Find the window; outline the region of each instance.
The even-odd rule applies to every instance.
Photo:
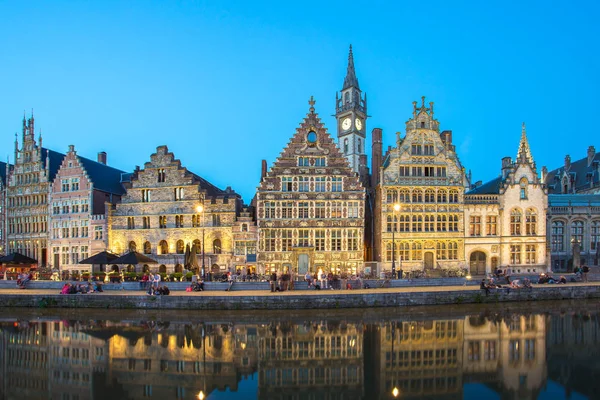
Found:
[[[342,211],[341,204],[338,202],[332,202],[330,211],[331,213],[330,218],[342,218]]]
[[[71,181],[71,191],[78,191],[79,189],[79,178],[72,178]]]
[[[333,192],[341,192],[342,190],[342,177],[332,177],[331,190]]]
[[[216,214],[213,214],[212,217],[212,226],[221,226],[221,224],[220,215]],[[275,203],[270,203],[274,206],[272,207],[275,207]]]
[[[309,218],[309,202],[299,202],[298,205],[298,218],[300,218],[304,219]]]
[[[288,219],[293,217],[293,207],[294,203],[289,201],[285,201],[281,203],[281,218]]]
[[[298,230],[298,246],[301,247],[308,247],[309,245],[309,230],[307,229],[302,229]]]
[[[446,167],[437,167],[437,177],[446,177]]]
[[[571,235],[572,241],[575,240],[579,243],[581,249],[585,249],[584,243],[583,240],[583,233],[584,225],[583,221],[573,221],[571,228]]]
[[[89,208],[88,201],[87,199],[83,199],[82,201],[81,199],[81,212],[84,213],[89,212]]]
[[[298,191],[301,192],[309,192],[310,190],[310,178],[308,177],[299,177],[298,182]]]
[[[293,178],[291,177],[282,177],[281,179],[282,187],[282,191],[285,192],[289,192],[293,191]]]
[[[176,228],[182,228],[184,224],[183,223],[184,216],[182,215],[176,215],[175,218],[175,224]]]
[[[397,203],[398,196],[397,191],[394,189],[389,189],[388,188],[386,197],[387,203],[393,204],[392,203]]]
[[[450,190],[449,195],[449,203],[458,203],[459,201],[459,195],[458,191],[454,190]]]
[[[359,203],[357,202],[348,202],[348,208],[347,217],[350,218],[359,218]]]
[[[452,242],[448,243],[448,259],[451,260],[457,260],[458,258],[458,243],[456,242]]]
[[[412,169],[412,176],[417,177],[423,176],[422,175],[422,168],[419,166],[413,166]]]
[[[412,245],[412,260],[417,261],[421,261],[422,259],[422,244],[419,242],[413,242]]]
[[[422,232],[423,230],[423,223],[422,225],[423,220],[422,215],[418,214],[419,215],[413,215],[412,218],[412,231],[415,232]]]
[[[265,230],[264,233],[264,247],[265,251],[276,251],[276,235],[275,230]]]
[[[410,230],[410,216],[408,215],[400,215],[399,218],[399,224],[398,231],[403,232],[409,232]]]
[[[393,215],[388,215],[387,218],[387,232],[397,231],[397,226],[396,224],[397,220],[397,216]]]
[[[150,194],[150,190],[146,189],[142,189],[141,192],[142,198],[142,202],[150,202],[150,198],[151,198]]]
[[[159,248],[158,246],[161,255],[169,253],[168,244],[165,240],[161,240],[159,243]]]
[[[133,252],[137,251],[137,247],[135,242],[134,241],[130,241],[128,245],[128,250],[132,252]]]
[[[434,155],[434,148],[433,144],[426,144],[423,146],[424,154],[425,155]]]
[[[551,242],[551,246],[552,252],[560,252],[564,251],[564,243],[565,223],[562,221],[552,221]]]
[[[143,218],[143,228],[146,229],[150,229],[150,217],[146,217],[148,216],[144,217]]]
[[[521,264],[521,245],[510,245],[510,260],[511,264]]]
[[[600,221],[596,220],[591,223],[591,231],[590,229],[591,237],[590,250],[598,252],[598,248],[600,244]]]
[[[405,260],[409,260],[410,252],[410,246],[408,242],[400,242],[399,246],[398,247],[399,260],[401,261]]]
[[[184,199],[184,188],[182,187],[177,187],[179,188],[174,188],[174,199],[175,201],[179,201]]]
[[[437,260],[446,260],[448,257],[447,245],[443,242],[438,242],[436,246],[436,256]]]
[[[185,248],[183,240],[178,240],[176,243],[176,253],[179,254],[184,254],[185,250]]]
[[[275,218],[276,216],[276,206],[274,202],[271,202],[269,201],[264,203],[265,214],[265,218],[269,219],[271,218]]]
[[[386,246],[386,261],[391,262],[389,261],[393,261],[397,254],[396,249],[396,243],[387,243]],[[392,247],[393,245],[394,249],[392,251]]]
[[[443,190],[438,190],[437,197],[437,202],[440,203],[446,203],[447,201],[447,194],[446,190],[445,190],[441,189]]]
[[[408,189],[401,189],[399,192],[398,201],[402,203],[409,203],[410,201],[410,193]]]
[[[520,359],[520,351],[519,340],[510,340],[509,343],[509,361],[517,363]]]
[[[79,236],[79,232],[78,223],[77,221],[73,221],[71,227],[71,237],[74,238],[78,238]]]
[[[160,183],[165,182],[166,178],[166,173],[164,168],[160,168],[159,170],[158,168],[157,174],[158,182]]]
[[[348,146],[349,148],[348,143],[349,143],[347,138],[345,138],[343,144],[343,148],[344,154],[348,154]]]
[[[471,361],[476,361],[476,362],[480,360],[480,342],[478,341],[469,341],[468,344],[468,360]]]
[[[447,231],[447,216],[438,214],[437,217],[437,231],[439,232],[443,232]]]
[[[526,235],[530,235],[531,236],[536,235],[537,227],[537,216],[535,210],[531,209],[527,209],[526,212],[525,217],[525,221]]]
[[[521,235],[521,219],[522,215],[520,210],[519,209],[515,209],[511,211],[510,224],[510,231],[511,235],[516,236]]]
[[[167,217],[165,216],[159,216],[159,228],[163,229],[167,227]]]
[[[62,192],[68,192],[70,188],[69,181],[69,179],[62,179],[61,182],[61,186]]]
[[[298,157],[298,166],[310,166],[310,158],[308,157]]]
[[[326,218],[326,207],[325,202],[316,202],[315,205],[315,218],[320,218],[318,219]]]
[[[496,341],[492,340],[488,340],[484,341],[484,360],[487,361],[491,361],[496,360]]]
[[[496,236],[497,234],[497,216],[486,216],[486,235],[491,236]]]
[[[151,245],[149,241],[145,241],[143,247],[144,254],[151,254]]]
[[[362,152],[362,146],[361,139],[358,139],[357,144],[357,153],[361,154]]]
[[[435,228],[435,215],[431,214],[432,215],[425,215],[424,220],[424,231],[427,232],[434,232]]]
[[[60,214],[60,207],[58,202],[54,202],[53,205],[53,214],[56,215]]]
[[[351,251],[357,251],[358,249],[358,245],[359,241],[358,232],[357,230],[348,230],[348,250]]]
[[[431,189],[427,189],[425,192],[425,203],[435,203],[436,199],[435,192]]]
[[[421,145],[413,144],[411,147],[411,154],[414,155],[422,155],[422,147]]]
[[[282,245],[282,251],[291,251],[292,249],[293,242],[292,241],[292,234],[293,234],[292,230],[283,230],[281,231]]]
[[[399,166],[399,176],[410,176],[410,167],[408,166]]]
[[[435,175],[435,167],[431,166],[427,166],[423,167],[424,176],[427,177],[434,177]]]
[[[241,232],[248,232],[248,224],[245,224],[245,223],[241,225]]]
[[[448,218],[448,231],[453,232],[458,232],[458,227],[459,215],[455,214],[451,214]]]
[[[527,244],[525,247],[525,263],[528,264],[536,264],[536,245],[531,244]]]
[[[470,236],[481,236],[481,216],[470,216],[470,228],[469,230]]]
[[[127,229],[135,229],[135,222],[134,217],[127,217]]]
[[[326,190],[326,178],[324,177],[316,177],[315,180],[315,192],[325,192]]]
[[[320,251],[324,251],[325,249],[325,230],[321,229],[317,229],[319,230],[315,230],[315,250]]]
[[[415,203],[421,203],[423,199],[423,192],[419,189],[414,189],[412,193],[412,202]]]
[[[103,228],[100,226],[96,226],[94,229],[94,240],[103,240]]]
[[[527,190],[528,182],[526,178],[522,178],[520,181],[520,199],[522,200],[527,199]]]
[[[334,251],[340,251],[342,248],[341,244],[342,242],[342,234],[341,230],[336,229],[332,229],[334,230],[331,230],[331,250]]]

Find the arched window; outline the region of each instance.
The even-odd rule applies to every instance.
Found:
[[[414,261],[421,261],[423,257],[422,254],[422,244],[419,242],[413,242],[412,245],[412,250],[411,259]]]
[[[412,216],[412,232],[422,232],[423,230],[423,219],[421,214],[417,214]]]
[[[398,251],[399,253],[398,257],[400,261],[409,260],[410,250],[410,246],[408,242],[401,242],[398,247]]]
[[[130,251],[136,251],[137,249],[136,243],[134,241],[130,241],[128,245],[129,252]]]
[[[434,203],[435,201],[435,194],[434,190],[430,189],[427,189],[425,192],[425,203]]]
[[[423,200],[423,194],[422,190],[418,189],[414,189],[412,193],[412,202],[415,203],[421,203]]]
[[[182,273],[183,271],[183,266],[180,264],[176,264],[174,270],[175,273]]]
[[[408,189],[401,189],[399,193],[399,197],[398,201],[402,203],[409,203],[410,201],[410,193]]]
[[[565,227],[565,223],[562,221],[553,221],[552,223],[551,240],[552,252],[561,252],[565,251],[564,243]]]
[[[184,254],[185,250],[185,248],[183,240],[178,240],[176,243],[176,253],[179,254]]]
[[[202,252],[202,248],[201,241],[199,239],[195,239],[192,244],[192,245],[196,245],[196,254],[200,254]]]
[[[151,245],[149,241],[145,241],[147,242],[144,242],[143,251],[144,249],[144,254],[151,254]]]
[[[400,215],[399,222],[400,222],[399,227],[399,231],[402,232],[409,232],[410,230],[410,216],[408,215]]]
[[[242,224],[241,229],[242,232],[247,232],[248,230],[248,224],[244,224],[246,223]]]
[[[446,203],[447,201],[447,191],[442,189],[439,189],[437,195],[437,202],[440,203]]]
[[[397,246],[398,245],[394,244],[394,253],[392,250],[392,243],[387,243],[386,246],[386,258],[388,262],[391,262],[395,256],[397,259],[397,252],[395,252]]]
[[[166,266],[164,265],[160,265],[159,268],[159,273],[165,274],[167,270],[166,271]]]
[[[387,218],[387,232],[398,231],[396,221],[397,223],[397,218],[396,216],[388,215]]]
[[[438,242],[436,248],[436,259],[439,260],[446,260],[448,256],[446,243],[442,242]]]
[[[578,242],[581,250],[585,249],[584,242],[584,238],[583,233],[584,229],[584,225],[583,221],[577,220],[572,222],[571,231],[571,239],[572,243],[575,239]]]
[[[530,208],[526,210],[525,221],[526,235],[536,235],[537,229],[537,215],[535,210]]]
[[[510,222],[510,234],[514,236],[517,236],[521,235],[521,230],[522,214],[520,210],[518,209],[514,209],[511,211]]]
[[[398,200],[397,191],[394,189],[388,189],[387,192],[387,203],[396,203]]]
[[[458,198],[459,194],[458,191],[454,190],[450,190],[449,195],[449,203],[457,203],[459,202]]]
[[[344,139],[344,142],[343,146],[344,150],[344,154],[348,154],[348,139],[346,139],[348,138]]]
[[[439,232],[443,232],[447,231],[447,216],[442,214],[438,214],[437,217],[437,231]]]
[[[454,242],[449,242],[448,245],[448,259],[451,260],[457,260],[458,258],[458,243]]]
[[[165,169],[161,168],[159,169],[158,170],[158,182],[165,182],[166,176]]]
[[[221,246],[221,242],[218,238],[213,241],[213,253],[216,254],[221,254],[222,250]]]
[[[528,185],[528,181],[524,176],[520,181],[520,199],[527,199],[528,197],[527,189]]]
[[[160,254],[168,254],[169,252],[168,245],[167,241],[163,240],[162,239],[159,243],[159,246]]]

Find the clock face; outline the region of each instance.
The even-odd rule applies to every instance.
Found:
[[[342,127],[344,130],[348,130],[351,126],[351,119],[348,117],[346,117],[342,122]]]
[[[355,125],[358,131],[362,130],[362,122],[360,118],[357,118],[355,121]]]

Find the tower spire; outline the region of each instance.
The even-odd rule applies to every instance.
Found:
[[[350,45],[348,59],[347,74],[345,78],[342,90],[347,89],[351,87],[355,87],[356,89],[360,89],[358,81],[356,77],[352,48],[352,45]]]
[[[526,126],[523,121],[522,128],[522,132],[517,155],[517,162],[525,163],[526,162],[533,164],[533,158],[531,154],[530,148],[526,134]]]

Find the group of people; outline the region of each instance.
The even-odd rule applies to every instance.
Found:
[[[79,284],[70,282],[66,282],[63,286],[61,290],[60,294],[84,294],[98,292],[103,292],[102,285],[100,282],[95,282],[93,285],[91,282],[83,283]]]
[[[532,288],[530,279],[526,277],[522,279],[513,279],[507,274],[506,279],[507,284],[504,286],[496,282],[498,278],[491,275],[486,279],[482,279],[480,283],[480,289],[484,290],[487,296],[492,289],[508,288],[517,289],[521,289],[525,288],[530,289]]]
[[[29,273],[23,273],[18,276],[17,283],[17,287],[21,288],[19,289],[24,289],[26,288],[26,284],[33,279],[33,275],[30,271]]]
[[[161,295],[169,295],[170,293],[170,289],[165,285],[159,286],[161,285],[154,287],[156,286],[151,285],[147,290],[147,294],[152,296]]]
[[[574,268],[574,272],[578,279],[582,281],[583,282],[588,282],[588,274],[590,271],[589,267],[587,265],[583,265],[580,269],[580,267],[576,267]]]
[[[154,274],[147,272],[148,273],[144,273],[140,281],[140,289],[144,290],[148,290],[150,286],[156,289],[158,288],[160,283],[162,279],[160,274],[157,272]]]
[[[538,284],[546,284],[544,283],[553,284],[566,284],[567,280],[565,276],[560,276],[558,279],[553,276],[549,273],[541,273],[538,279]]]

